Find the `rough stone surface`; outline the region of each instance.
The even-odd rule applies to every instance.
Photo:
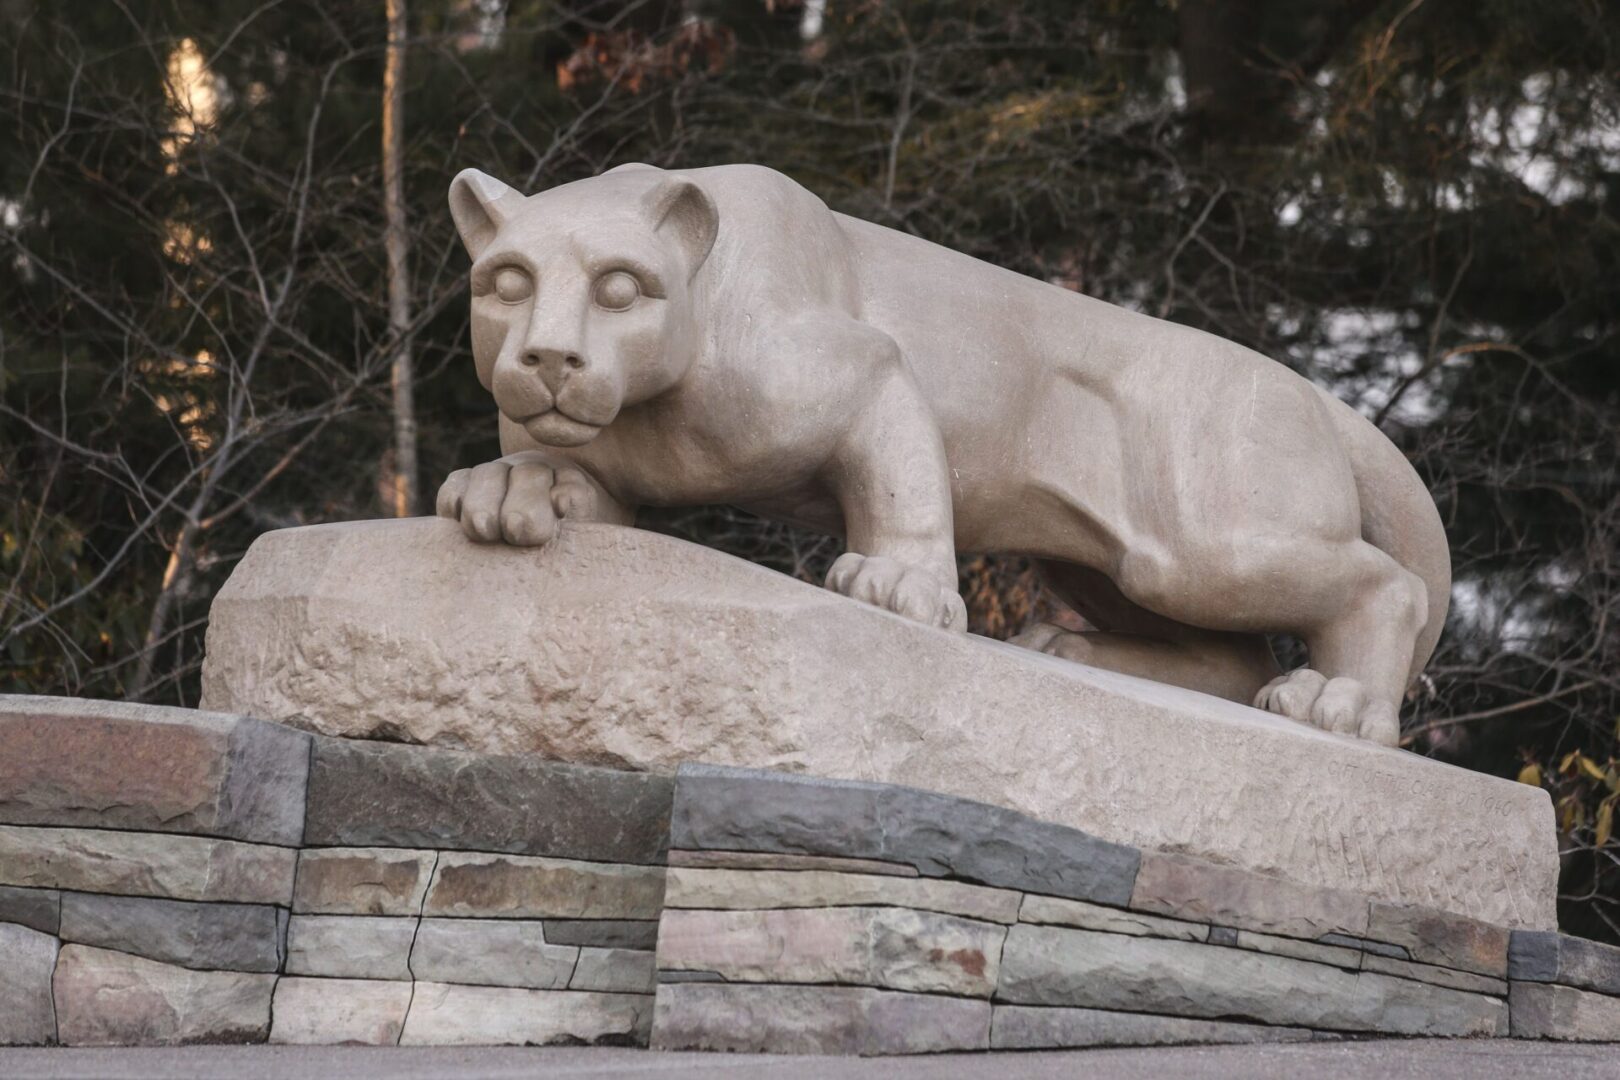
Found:
[[[0,822],[27,825],[76,825],[165,832],[197,833],[258,842],[297,845],[302,836],[310,736],[286,727],[244,717],[156,706],[85,699],[0,695],[0,745],[7,749],[0,761]]]
[[[410,983],[394,981],[288,977],[280,979],[275,989],[269,1043],[308,1045],[351,1044],[393,1046],[399,1041],[414,988]]]
[[[541,989],[567,989],[579,956],[578,947],[547,944],[541,922],[529,920],[443,919],[423,918],[410,953],[410,969],[416,979],[433,982]]]
[[[657,987],[653,1049],[855,1055],[904,1054],[987,1049],[989,1044],[991,1007],[988,1001],[907,993],[861,987],[677,983]]]
[[[1362,959],[1361,970],[1380,973],[1470,992],[1506,998],[1508,992],[1508,981],[1444,967],[1384,957],[1374,954],[1365,954]]]
[[[1513,1037],[1577,1041],[1620,1041],[1620,998],[1556,984],[1512,981],[1510,992]]]
[[[1399,960],[1410,960],[1411,956],[1406,947],[1348,934],[1336,933],[1326,933],[1316,939],[1320,944],[1348,949]]]
[[[293,849],[210,838],[149,833],[0,825],[0,884],[204,901],[285,904],[290,903],[297,855]]]
[[[120,951],[190,968],[252,972],[277,972],[283,952],[280,911],[274,906],[195,902],[68,892],[62,895],[60,937],[65,941]]]
[[[436,852],[385,848],[311,848],[300,851],[292,910],[302,913],[395,916],[419,914],[436,859]]]
[[[1194,1044],[1243,1044],[1311,1041],[1315,1034],[1307,1029],[1078,1008],[996,1005],[992,1014],[991,1049],[1020,1050],[1121,1046],[1146,1046]]]
[[[1369,906],[1366,896],[1335,889],[1315,888],[1256,874],[1242,869],[1160,852],[1146,852],[1129,903],[1133,909],[1233,927],[1314,939],[1328,933],[1365,934]]]
[[[570,1042],[646,1045],[653,1018],[653,998],[644,994],[609,994],[563,990],[538,990],[480,987],[422,982],[417,984],[400,1043],[404,1045],[484,1045],[507,1044],[537,1045]]]
[[[902,908],[815,908],[790,910],[728,911],[667,910],[661,924],[657,954],[659,969],[713,971],[729,981],[771,983],[838,983],[987,998],[996,987],[1005,929],[998,925]]]
[[[797,871],[742,871],[672,867],[667,871],[664,907],[724,909],[795,908],[871,905],[907,907],[999,923],[1016,922],[1022,893],[948,881],[805,870]]]
[[[1513,931],[1510,944],[1509,977],[1514,980],[1560,983],[1620,996],[1620,947],[1551,932],[1535,931]]]
[[[57,960],[59,942],[55,937],[17,924],[0,923],[0,1045],[44,1045],[56,1041],[57,1034],[52,992],[52,976]]]
[[[584,920],[547,918],[544,922],[546,940],[553,944],[572,945],[650,951],[656,947],[658,924],[657,920]]]
[[[330,525],[268,533],[256,541],[213,603],[204,680],[204,705],[271,719],[295,718],[328,734],[404,736],[427,743],[659,771],[694,760],[903,784],[993,803],[1139,849],[1171,849],[1302,882],[1438,907],[1511,927],[1553,929],[1557,868],[1552,807],[1546,792],[1310,728],[1276,715],[1005,645],[930,629],[730,557],[645,531],[571,523],[541,549],[471,544],[452,521],[420,519]],[[1166,813],[1165,790],[1182,806],[1219,807],[1219,813]],[[431,847],[422,837],[400,836],[392,842]],[[513,649],[513,641],[546,642],[546,648]],[[347,836],[322,843],[372,844]]]
[[[1121,905],[1128,900],[1139,857],[1135,850],[1104,842],[1075,829],[1038,821],[1017,812],[960,798],[890,784],[808,778],[757,770],[684,764],[677,774],[671,846],[690,849],[764,850],[871,859],[913,865],[923,876],[963,878],[1000,887],[1027,890]]]
[[[59,928],[60,906],[60,894],[58,890],[7,886],[0,886],[0,923],[10,923],[19,924],[44,933],[55,934]]]
[[[425,902],[425,915],[476,917],[656,920],[662,909],[665,868],[494,854],[449,852],[442,854]]]
[[[817,870],[917,878],[919,874],[914,866],[877,860],[783,853],[732,851],[700,851],[672,850],[668,853],[667,866],[676,867],[770,870]]]
[[[1019,922],[1059,925],[1136,936],[1154,936],[1193,941],[1205,941],[1212,931],[1207,925],[1145,914],[1060,898],[1025,895],[1019,914]]]
[[[1414,961],[1463,970],[1499,979],[1507,978],[1509,932],[1507,928],[1424,907],[1375,902],[1371,904],[1366,937],[1404,947]]]
[[[667,839],[672,783],[668,776],[550,762],[529,755],[510,756],[388,743],[317,738],[311,766],[307,842],[314,845],[383,846],[491,851],[613,862],[662,863]],[[514,692],[502,691],[500,700],[510,699]]]
[[[1507,1004],[1498,999],[1366,972],[1350,972],[1299,960],[1185,942],[1022,924],[1009,929],[996,1001],[1016,1004],[1053,1005],[1245,1020],[1318,1029],[1413,1035],[1485,1036],[1507,1034]]]
[[[410,980],[412,976],[410,965],[411,944],[417,928],[417,919],[411,918],[356,916],[293,915],[288,930],[286,973],[296,975],[385,980]]]
[[[124,1046],[259,1042],[267,1037],[275,975],[193,970],[116,952],[80,945],[63,946],[54,978],[55,1004],[61,1043],[70,1046]]]
[[[569,983],[570,989],[619,993],[654,993],[656,981],[656,966],[654,952],[640,950],[586,948],[579,949],[578,962]]]
[[[1236,932],[1236,947],[1252,951],[1293,958],[1355,971],[1361,969],[1364,953],[1359,949],[1302,940],[1244,930]]]

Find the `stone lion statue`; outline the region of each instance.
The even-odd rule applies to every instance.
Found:
[[[451,184],[449,206],[472,263],[471,336],[477,374],[497,402],[503,458],[449,475],[436,506],[477,541],[544,545],[564,519],[632,524],[637,505],[727,504],[846,538],[826,586],[848,596],[945,629],[966,629],[955,564],[958,551],[1021,553],[1034,559],[1047,583],[1097,630],[1080,634],[1042,625],[1019,642],[1061,657],[1243,701],[1328,730],[1394,745],[1402,694],[1432,654],[1448,608],[1450,562],[1441,522],[1427,490],[1404,457],[1368,420],[1287,368],[1237,344],[1035,280],[886,227],[838,214],[784,174],[750,164],[677,171],[632,164],[528,197],[473,169]],[[1310,666],[1282,674],[1264,634],[1296,633],[1309,648]]]

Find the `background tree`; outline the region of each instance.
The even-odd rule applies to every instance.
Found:
[[[1241,340],[1328,386],[1382,426],[1430,482],[1452,542],[1457,585],[1447,635],[1405,713],[1408,748],[1552,789],[1564,855],[1562,918],[1571,930],[1620,940],[1620,848],[1610,836],[1617,793],[1620,381],[1620,228],[1620,8],[1600,0],[1020,0],[419,0],[410,7],[400,183],[414,257],[404,334],[390,317],[380,129],[387,26],[378,5],[360,0],[186,0],[74,8],[0,0],[0,615],[0,688],[194,702],[208,601],[255,535],[271,527],[389,512],[395,466],[391,361],[401,340],[412,342],[423,484],[496,453],[492,404],[471,375],[465,332],[464,262],[441,202],[449,176],[471,163],[533,191],[634,159],[675,167],[754,159],[787,172],[839,208],[1096,296]],[[646,522],[816,581],[837,543],[719,508],[647,515]],[[976,630],[1005,637],[1054,607],[1021,561],[967,556],[962,571]]]

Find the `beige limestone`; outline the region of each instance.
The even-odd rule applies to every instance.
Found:
[[[653,996],[644,994],[617,994],[562,990],[542,990],[484,987],[417,982],[400,1045],[532,1045],[599,1041],[647,1043],[652,1022]]]
[[[1180,851],[1295,881],[1436,907],[1513,927],[1551,928],[1557,867],[1552,808],[1545,792],[1314,729],[1231,702],[917,624],[703,548],[641,531],[603,525],[567,525],[549,545],[529,550],[470,544],[450,521],[420,520],[331,525],[269,533],[256,542],[214,602],[203,684],[207,707],[296,722],[335,735],[406,737],[430,743],[665,771],[692,760],[907,784],[996,803],[1133,846]]]
[[[124,1046],[251,1042],[263,1041],[270,1027],[272,998],[277,975],[219,971],[198,971],[113,951],[69,943],[62,947],[54,977],[54,997],[60,1042],[67,1046]]]
[[[392,1046],[398,1043],[414,987],[409,982],[350,979],[287,977],[279,979],[274,994],[269,1043],[304,1045],[351,1044]]]
[[[292,895],[296,855],[294,849],[193,836],[88,829],[0,826],[0,884],[202,901],[288,904]]]
[[[665,908],[755,909],[877,905],[907,907],[1000,923],[1017,921],[1021,893],[944,880],[811,871],[741,871],[671,867],[666,878]]]

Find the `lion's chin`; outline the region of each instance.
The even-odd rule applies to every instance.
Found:
[[[578,447],[590,442],[602,430],[601,426],[591,424],[568,417],[555,408],[522,421],[523,428],[533,439],[544,445],[559,447]]]

